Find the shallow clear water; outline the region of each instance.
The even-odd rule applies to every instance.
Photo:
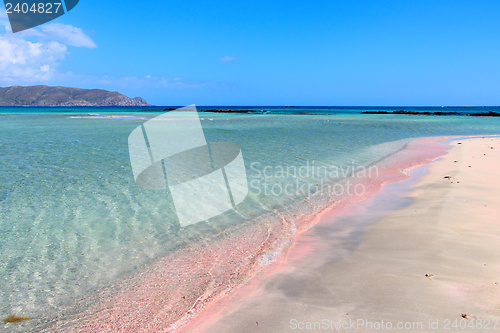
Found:
[[[157,259],[224,230],[243,221],[259,221],[259,217],[293,213],[308,205],[320,206],[326,202],[322,196],[314,195],[320,184],[335,182],[349,175],[350,167],[367,165],[403,147],[409,138],[428,136],[500,134],[500,118],[410,116],[404,115],[360,115],[358,110],[313,110],[316,115],[282,114],[263,115],[199,113],[208,142],[226,141],[239,144],[245,161],[250,193],[238,210],[185,228],[180,228],[169,192],[161,190],[145,190],[136,186],[132,174],[128,152],[127,138],[131,131],[159,113],[129,109],[23,109],[1,108],[0,113],[0,300],[0,315],[4,317],[12,313],[40,317],[44,317],[136,272]],[[301,167],[307,167],[307,172],[297,175]],[[117,118],[101,117],[107,115],[121,115]]]

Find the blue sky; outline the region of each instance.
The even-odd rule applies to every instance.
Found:
[[[7,28],[0,32],[0,80],[1,86],[37,84],[62,85],[120,91],[131,97],[140,96],[155,105],[351,105],[500,105],[500,1],[270,1],[154,1],[80,0],[79,4],[67,14],[49,23],[23,33],[11,34]],[[0,25],[8,25],[3,12],[0,16]]]

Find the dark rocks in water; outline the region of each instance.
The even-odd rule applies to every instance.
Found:
[[[413,115],[417,115],[420,113],[413,111],[408,111],[400,110],[396,110],[398,111],[393,111],[392,114],[404,114]]]
[[[411,111],[399,110],[398,110],[390,112],[391,111],[365,111],[361,113],[364,114],[400,114],[413,115],[428,114],[432,114],[429,112],[421,112]]]
[[[430,114],[433,114],[431,115],[444,116],[457,115],[461,116],[465,116],[467,115],[466,113],[452,112],[435,112]]]
[[[365,111],[361,113],[364,114],[404,114],[411,115],[428,114],[432,114],[428,112],[404,111],[406,110],[396,110],[396,111],[389,112],[391,111]]]
[[[205,110],[199,110],[203,112],[221,113],[249,113],[253,111],[249,110],[241,110],[223,109],[209,109]]]
[[[362,114],[389,114],[392,112],[384,111],[366,111],[362,112]]]
[[[175,108],[167,108],[163,109],[163,111],[172,111],[177,109]]]
[[[361,113],[364,114],[386,114],[409,115],[417,115],[440,116],[469,116],[467,115],[476,116],[497,116],[496,113],[492,112],[483,114],[470,114],[458,112],[423,112],[413,111],[397,110],[392,112],[388,111],[365,111]]]
[[[470,114],[470,116],[483,117],[500,117],[500,113],[491,111],[487,112],[489,113],[474,113]]]
[[[456,112],[424,112],[410,111],[406,111],[403,110],[399,111],[394,111],[393,114],[398,114],[417,115],[425,115],[442,116],[461,115],[465,115],[467,114]]]
[[[205,110],[198,110],[201,112],[223,113],[235,113],[254,114],[260,114],[269,113],[269,111],[263,110],[257,110],[239,109],[209,109]]]

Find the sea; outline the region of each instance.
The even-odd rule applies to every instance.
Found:
[[[32,318],[20,323],[0,323],[0,331],[50,331],[58,322],[73,321],[79,314],[99,307],[105,297],[112,297],[149,267],[200,249],[199,245],[216,244],[234,236],[245,237],[255,230],[275,230],[292,216],[285,239],[279,244],[262,242],[256,247],[248,246],[246,252],[228,254],[232,261],[244,263],[227,269],[250,274],[278,259],[300,225],[292,217],[310,218],[350,192],[363,191],[362,187],[347,188],[348,180],[357,177],[358,182],[388,157],[403,149],[415,138],[451,136],[479,136],[500,134],[500,118],[490,117],[374,114],[362,114],[363,111],[396,111],[480,113],[500,111],[500,107],[333,107],[204,106],[197,109],[206,142],[230,142],[239,146],[244,162],[249,194],[236,208],[198,223],[181,226],[169,189],[145,189],[136,184],[130,158],[128,140],[130,133],[151,119],[167,112],[166,107],[64,107],[52,108],[0,107],[0,318],[14,315]],[[184,299],[198,300],[206,291],[203,283],[186,282]],[[223,113],[205,112],[212,109],[251,110],[255,113]],[[246,281],[243,277],[238,280],[219,280],[234,285]],[[221,269],[214,269],[209,279],[216,280]],[[210,209],[209,205],[200,204],[192,209],[199,210]],[[227,247],[225,251],[241,251],[237,245]],[[180,271],[188,268],[181,265],[170,269]],[[185,304],[178,303],[180,311]]]

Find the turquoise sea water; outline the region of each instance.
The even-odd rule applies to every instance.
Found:
[[[398,150],[411,138],[429,136],[500,134],[500,119],[453,116],[445,117],[397,115],[361,115],[362,110],[398,110],[403,108],[259,108],[272,110],[269,114],[237,114],[199,113],[207,142],[225,141],[239,144],[244,157],[251,192],[238,210],[185,228],[179,226],[169,191],[140,189],[134,182],[128,152],[127,138],[131,131],[149,119],[161,114],[161,108],[54,108],[0,108],[0,317],[12,314],[43,318],[133,274],[159,258],[209,237],[243,221],[258,221],[261,216],[279,216],[312,206],[320,206],[326,202],[321,196],[314,196],[315,185],[323,181],[334,182],[345,176],[341,173],[336,176],[312,172],[301,175],[279,172],[289,167],[314,166],[341,169],[366,165]],[[465,108],[457,112],[487,112],[498,108]],[[443,111],[441,107],[422,111]]]

